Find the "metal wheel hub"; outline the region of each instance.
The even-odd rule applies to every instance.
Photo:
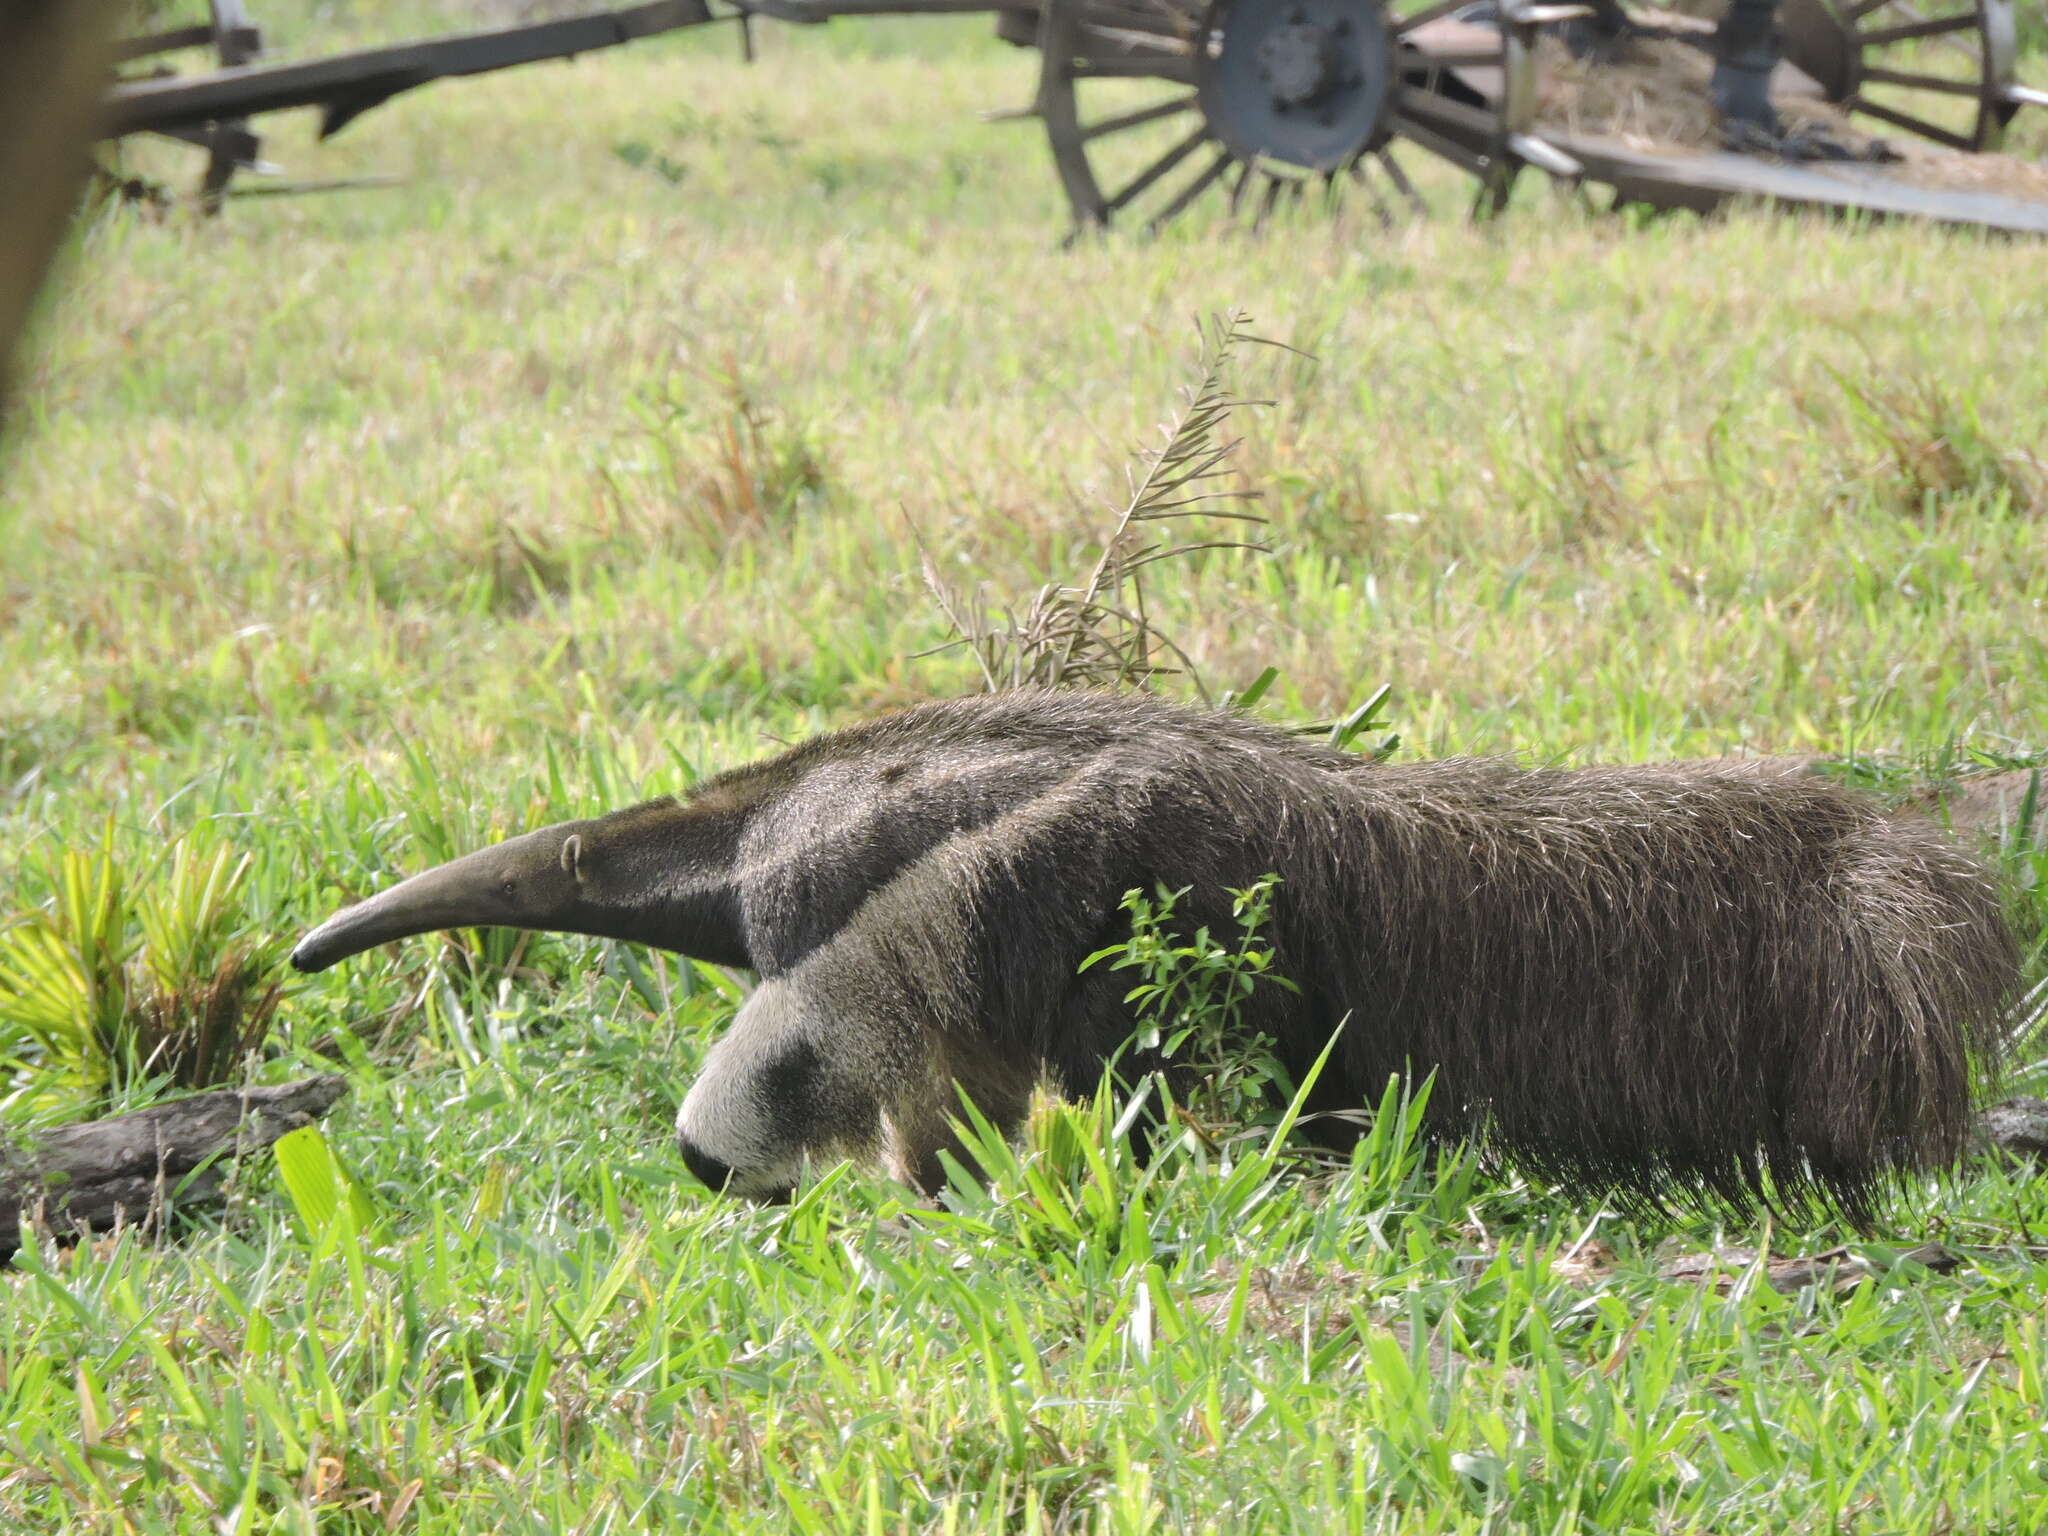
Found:
[[[1267,84],[1275,111],[1314,104],[1355,82],[1356,73],[1343,53],[1342,39],[1350,31],[1350,23],[1340,20],[1333,29],[1304,19],[1289,21],[1263,38],[1257,51],[1256,72]]]
[[[1393,82],[1393,50],[1385,15],[1377,0],[1216,0],[1206,19],[1207,46],[1197,54],[1197,86],[1203,113],[1217,136],[1239,159],[1272,161],[1322,173],[1337,170],[1383,138]]]

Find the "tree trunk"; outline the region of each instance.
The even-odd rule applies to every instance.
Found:
[[[14,344],[30,313],[37,290],[72,214],[91,162],[91,146],[103,114],[102,100],[112,61],[112,27],[125,10],[104,0],[0,0],[0,418],[6,414]]]
[[[285,1133],[316,1122],[346,1090],[341,1077],[321,1076],[276,1086],[206,1092],[125,1115],[44,1131],[15,1146],[0,1146],[0,1264],[10,1260],[19,1246],[19,1224],[26,1218],[62,1240],[112,1228],[119,1221],[129,1224],[155,1224],[169,1205],[186,1206],[215,1194],[227,1161],[270,1146]]]

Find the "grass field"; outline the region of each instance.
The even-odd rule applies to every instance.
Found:
[[[0,492],[0,913],[41,910],[73,867],[121,871],[137,911],[172,878],[172,849],[250,860],[205,941],[259,961],[348,898],[495,835],[665,791],[827,725],[974,684],[919,581],[919,540],[949,581],[1017,601],[1089,558],[1131,453],[1192,377],[1196,318],[1235,305],[1289,347],[1246,353],[1239,472],[1270,518],[1271,555],[1213,554],[1159,572],[1156,613],[1219,689],[1280,669],[1262,710],[1282,720],[1334,715],[1386,684],[1400,753],[1499,752],[1570,762],[1769,752],[1837,754],[1883,790],[2048,756],[2048,291],[2038,248],[1918,229],[1596,218],[1535,188],[1498,224],[1300,220],[1257,240],[1207,227],[1060,251],[1062,208],[1035,129],[975,117],[1028,99],[1034,63],[966,21],[771,31],[750,70],[725,32],[418,92],[319,147],[292,121],[268,150],[298,175],[402,174],[392,190],[239,203],[219,222],[110,213],[84,233],[29,363],[30,396]],[[256,1075],[348,1074],[328,1135],[367,1191],[365,1211],[310,1233],[266,1162],[176,1244],[30,1249],[0,1281],[0,1527],[10,1531],[1158,1531],[2033,1532],[2048,1528],[2048,1193],[1988,1163],[1903,1196],[1884,1234],[1637,1223],[1414,1147],[1398,1104],[1347,1166],[1316,1171],[1255,1140],[1221,1156],[1179,1149],[1141,1173],[1063,1116],[945,1212],[855,1169],[825,1171],[789,1209],[740,1209],[690,1182],[669,1140],[677,1101],[740,996],[734,978],[593,940],[412,942],[284,987]],[[1671,1256],[1735,1242],[1809,1254],[1846,1240],[1878,1279],[1781,1295],[1752,1267],[1719,1284],[1659,1278]],[[14,1125],[147,1096],[15,1035]],[[409,30],[420,12],[300,9],[274,24],[306,50]],[[2048,854],[2006,847],[2040,976]],[[1936,1237],[1965,1257],[1944,1277],[1895,1257]]]

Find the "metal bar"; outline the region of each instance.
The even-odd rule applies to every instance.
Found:
[[[1592,6],[1583,4],[1522,4],[1504,6],[1502,14],[1508,22],[1515,25],[1539,27],[1592,16],[1596,14]]]
[[[2005,87],[2004,94],[2006,99],[2016,104],[2048,107],[2048,92],[2016,84]]]
[[[1523,161],[1559,178],[1575,180],[1583,176],[1585,168],[1582,163],[1542,138],[1532,134],[1514,133],[1506,137],[1506,148]]]
[[[294,196],[356,190],[382,189],[405,185],[405,177],[389,175],[375,175],[358,177],[274,183],[239,183],[227,191],[226,196],[235,199]]]
[[[107,95],[103,137],[312,105],[341,109],[342,121],[367,106],[435,79],[476,74],[598,50],[714,19],[705,0],[657,0],[637,6],[548,22],[372,49],[305,62],[253,65],[197,76],[131,82],[115,86]]]

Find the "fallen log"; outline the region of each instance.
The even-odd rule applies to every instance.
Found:
[[[2003,1155],[2014,1163],[2023,1158],[2048,1158],[2048,1099],[2030,1096],[2016,1096],[1991,1106],[1979,1114],[1975,1138],[1982,1150]]]
[[[319,1076],[281,1085],[210,1091],[127,1114],[41,1132],[15,1146],[0,1146],[0,1263],[9,1262],[19,1246],[19,1230],[24,1218],[61,1240],[73,1239],[122,1224],[154,1225],[172,1205],[185,1207],[216,1194],[228,1162],[268,1147],[287,1132],[314,1123],[345,1093],[345,1083],[337,1076]]]

